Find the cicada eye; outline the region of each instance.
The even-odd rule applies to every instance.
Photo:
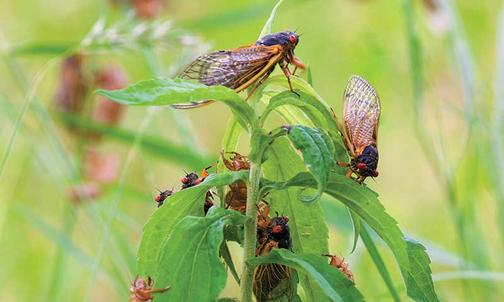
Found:
[[[375,170],[374,172],[373,170],[373,177],[377,177],[379,174],[379,172]]]
[[[156,203],[157,202],[160,202],[161,200],[161,195],[157,195],[155,198]]]
[[[357,169],[361,170],[365,170],[367,167],[368,166],[364,163],[358,163],[356,166]]]
[[[187,176],[183,176],[185,177],[182,177],[180,181],[185,184],[189,182],[189,180]]]
[[[278,225],[276,227],[275,225],[272,229],[272,233],[275,234],[281,233],[283,229],[282,226]]]
[[[290,35],[289,37],[289,41],[293,44],[297,44],[298,40],[298,37],[295,35]]]

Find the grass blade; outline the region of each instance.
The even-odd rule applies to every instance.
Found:
[[[394,285],[390,275],[381,256],[380,255],[378,250],[373,240],[369,234],[365,226],[361,226],[360,233],[361,238],[373,261],[380,274],[388,289],[392,298],[396,302],[400,302],[401,300],[397,291]]]

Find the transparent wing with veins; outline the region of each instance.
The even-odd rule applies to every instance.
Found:
[[[208,86],[221,85],[232,89],[236,89],[251,79],[267,66],[271,59],[275,57],[278,53],[278,49],[274,47],[255,45],[229,50],[218,51],[200,56],[185,69],[179,76],[180,78],[196,80]]]
[[[373,87],[365,80],[358,76],[353,76],[348,82],[347,86],[344,93],[344,103],[343,124],[346,134],[353,146],[356,155],[359,155],[365,147],[371,144],[376,144],[378,127],[381,110],[379,98]]]

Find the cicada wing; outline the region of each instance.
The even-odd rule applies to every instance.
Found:
[[[357,153],[369,144],[376,144],[377,136],[377,132],[381,109],[379,98],[374,88],[365,80],[358,76],[352,76],[348,82],[344,94],[344,98],[343,127],[344,133],[352,144],[355,151]]]
[[[291,278],[291,271],[289,267],[280,264],[272,263],[268,264],[260,265],[255,269],[254,274],[253,291],[256,297],[257,301],[278,301],[282,300],[291,301],[290,297],[292,293],[290,278]]]
[[[281,49],[277,46],[270,46],[252,45],[230,50],[223,50],[214,52],[200,56],[181,72],[178,77],[185,79],[190,79],[195,80],[209,86],[221,85],[233,89],[239,92],[245,89],[266,73],[272,70],[281,57]],[[199,107],[213,102],[210,100],[205,100],[186,104],[178,104],[172,106],[175,108],[183,109]]]

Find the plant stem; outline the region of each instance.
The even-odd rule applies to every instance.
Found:
[[[246,214],[250,219],[244,224],[244,252],[241,279],[241,302],[252,302],[252,296],[253,270],[247,266],[247,261],[255,257],[257,224],[257,206],[256,204],[259,198],[259,186],[261,174],[261,166],[253,162],[252,162],[250,167],[249,182],[247,188],[247,199]]]

